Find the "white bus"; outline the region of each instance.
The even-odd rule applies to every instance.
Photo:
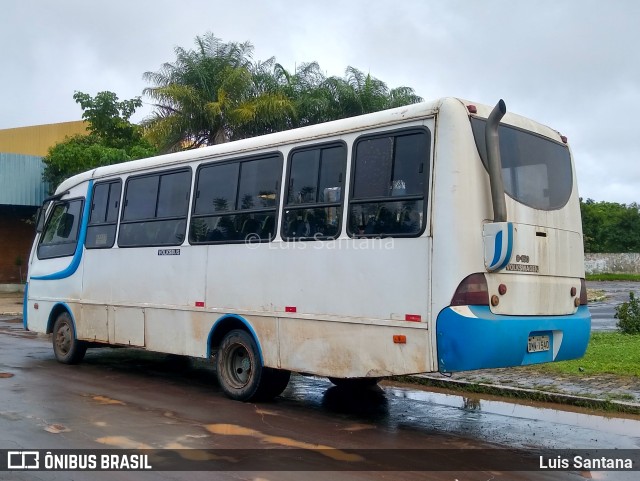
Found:
[[[502,100],[493,108],[453,98],[444,99],[214,146],[97,168],[65,180],[42,208],[31,256],[24,306],[24,327],[35,332],[52,333],[55,358],[64,363],[78,363],[88,347],[102,345],[125,346],[213,360],[222,391],[237,400],[269,399],[283,392],[292,371],[330,377],[337,384],[371,385],[383,377],[424,372],[445,372],[514,366],[582,357],[590,336],[590,315],[586,305],[580,212],[575,173],[567,140],[556,131],[507,111]]]

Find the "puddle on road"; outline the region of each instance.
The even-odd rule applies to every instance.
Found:
[[[256,414],[258,414],[262,416],[279,416],[282,414],[269,410],[268,410],[261,408],[256,408],[255,410]]]
[[[247,436],[255,438],[263,442],[293,448],[310,450],[339,461],[356,462],[364,460],[361,456],[345,452],[330,446],[309,443],[285,437],[266,434],[254,429],[232,424],[211,424],[204,426],[208,431],[214,434],[229,436]]]
[[[191,461],[197,461],[201,462],[208,461],[223,461],[231,463],[238,463],[239,459],[234,458],[230,456],[222,456],[211,453],[210,450],[197,449],[193,449],[179,442],[173,442],[164,446],[165,449],[176,451],[181,458]]]
[[[506,416],[527,420],[579,427],[620,435],[635,437],[640,436],[640,420],[620,417],[607,416],[607,414],[597,415],[567,410],[560,410],[539,406],[533,406],[519,403],[490,400],[474,397],[463,397],[458,395],[393,388],[386,388],[387,393],[406,399],[431,403],[463,409],[467,411]]]
[[[49,425],[44,428],[44,430],[50,433],[55,434],[70,432],[71,431],[70,429],[63,425],[57,424],[52,424],[54,425]]]
[[[109,436],[96,439],[96,442],[107,445],[123,449],[153,449],[153,447],[145,443],[135,441],[127,437],[123,436]]]
[[[331,386],[327,380],[296,376],[285,394],[288,399],[303,402],[318,409],[340,415],[357,423],[372,424],[382,431],[396,432],[401,431],[453,434],[456,443],[466,439],[481,439],[492,445],[507,446],[517,449],[570,449],[604,448],[635,449],[640,448],[640,421],[638,417],[622,416],[614,417],[607,413],[587,412],[541,404],[526,404],[516,400],[494,400],[490,398],[471,395],[465,397],[457,394],[429,391],[413,386],[403,387],[385,384],[376,390],[354,393]]]
[[[6,323],[9,324],[16,324],[23,325],[23,323],[22,319],[13,317],[0,317],[0,322]]]
[[[106,396],[97,395],[92,397],[92,400],[97,402],[102,405],[126,405],[126,403],[122,401],[117,400],[106,397]]]
[[[341,428],[338,429],[341,430],[349,432],[354,432],[377,429],[376,428],[376,426],[371,424],[354,424]]]
[[[17,338],[22,338],[33,339],[38,337],[38,333],[30,331],[25,331],[22,326],[18,327],[6,327],[2,326],[4,327],[0,327],[0,334],[1,334]]]

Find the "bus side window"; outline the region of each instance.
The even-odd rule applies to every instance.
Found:
[[[228,243],[233,242],[258,242],[271,240],[275,234],[275,220],[277,212],[282,166],[282,159],[280,155],[269,155],[265,157],[204,165],[198,169],[189,235],[190,244]]]
[[[54,206],[40,239],[37,252],[38,258],[43,259],[70,256],[74,254],[76,250],[83,203],[83,199],[76,199],[67,201],[57,202]]]
[[[406,237],[419,236],[425,229],[426,195],[429,165],[430,133],[425,129],[411,129],[381,135],[367,136],[357,140],[354,149],[353,170],[348,223],[348,231],[351,236],[375,237],[384,236]]]
[[[118,247],[169,246],[182,244],[185,238],[186,222],[191,186],[191,169],[182,169],[181,170],[165,171],[155,174],[146,174],[128,178],[126,185],[118,237]]]
[[[111,248],[115,242],[117,224],[120,201],[122,183],[119,179],[116,181],[96,184],[93,191],[91,211],[85,244],[86,248],[90,249],[95,248]]]
[[[286,202],[282,222],[282,237],[286,240],[311,240],[334,239],[340,234],[344,176],[346,168],[346,147],[340,144],[334,145],[307,147],[293,151],[289,158]]]

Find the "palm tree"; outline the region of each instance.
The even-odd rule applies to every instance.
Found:
[[[234,127],[229,139],[233,140],[271,133],[292,128],[296,113],[294,102],[287,94],[277,76],[277,64],[274,57],[262,62],[258,61],[249,65],[247,71],[249,75],[245,88],[244,95],[238,95],[235,107],[229,111],[229,117]]]
[[[328,113],[328,97],[324,89],[326,79],[317,62],[312,62],[298,65],[294,73],[290,73],[280,64],[275,65],[273,71],[273,77],[278,83],[281,92],[291,100],[295,107],[295,114],[291,121],[290,128],[299,127],[323,122],[334,119]]]
[[[148,137],[164,152],[193,148],[220,143],[250,135],[256,135],[256,125],[279,121],[292,113],[292,106],[286,97],[262,87],[259,74],[264,65],[252,63],[253,46],[249,42],[239,43],[225,43],[209,32],[203,37],[196,37],[196,50],[186,50],[180,47],[175,48],[176,60],[172,63],[165,63],[158,72],[145,72],[144,79],[156,86],[144,89],[144,94],[155,100],[155,112],[144,122]]]
[[[292,73],[276,62],[274,56],[263,62],[252,60],[253,46],[249,43],[225,43],[211,33],[195,38],[196,48],[190,51],[179,47],[175,48],[176,60],[172,63],[165,63],[158,72],[146,72],[143,77],[154,86],[145,89],[144,94],[152,98],[156,109],[144,123],[147,137],[162,152],[166,152],[199,147],[377,111],[421,101],[410,87],[401,87],[390,90],[384,82],[353,67],[347,67],[344,78],[325,76],[316,62],[302,64]]]
[[[346,70],[344,78],[332,77],[326,79],[324,86],[330,99],[328,107],[333,118],[342,118],[369,113],[422,101],[421,97],[416,95],[413,89],[408,87],[400,87],[390,90],[384,82],[353,67],[349,66]]]

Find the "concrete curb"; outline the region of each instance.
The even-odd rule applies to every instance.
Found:
[[[461,380],[448,379],[444,377],[435,377],[429,374],[421,374],[412,376],[403,376],[402,380],[407,382],[407,378],[414,378],[413,383],[435,387],[470,392],[490,394],[506,397],[535,400],[583,407],[596,408],[633,414],[640,414],[640,403],[625,401],[573,395],[569,394],[522,388],[497,384],[478,383]]]

